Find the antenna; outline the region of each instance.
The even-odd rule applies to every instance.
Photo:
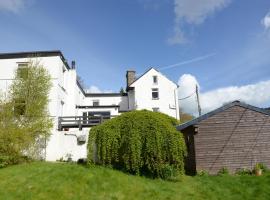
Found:
[[[196,100],[197,98],[198,110],[199,116],[201,116],[201,109],[199,97],[198,86],[196,83],[196,98],[197,96]]]

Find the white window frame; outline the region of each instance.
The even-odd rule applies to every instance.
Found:
[[[94,99],[93,102],[93,106],[100,106],[100,100],[98,99]],[[94,104],[98,103],[97,104],[97,105]]]
[[[157,85],[158,83],[158,76],[154,75],[153,78],[153,84]]]
[[[157,88],[152,88],[152,98],[154,100],[158,100],[159,98],[159,89]],[[157,93],[157,97],[153,97],[155,96],[153,94],[156,93]]]

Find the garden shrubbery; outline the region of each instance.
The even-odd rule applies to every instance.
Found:
[[[167,179],[177,175],[184,173],[184,158],[186,154],[186,149],[184,139],[181,133],[176,130],[175,126],[178,122],[177,120],[164,114],[143,110],[125,113],[118,117],[107,121],[102,124],[91,129],[88,146],[88,160],[93,163],[111,167],[133,174],[144,175],[155,178],[157,177]]]

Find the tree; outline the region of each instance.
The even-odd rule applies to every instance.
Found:
[[[1,101],[0,128],[0,155],[9,157],[13,159],[24,155],[34,158],[38,158],[40,151],[40,143],[48,137],[53,124],[52,125],[52,120],[49,116],[48,111],[49,93],[51,86],[51,79],[47,70],[37,61],[30,60],[24,68],[18,68],[15,74],[15,78],[10,87],[8,98]]]
[[[125,93],[125,89],[124,91],[123,87],[121,87],[119,93],[120,91],[121,96],[122,95]]]
[[[125,113],[117,117],[107,121],[102,124],[91,129],[88,145],[88,160],[93,163],[111,167],[133,174],[137,174],[146,175],[152,177],[168,178],[168,177],[184,173],[184,158],[186,154],[186,149],[184,139],[181,133],[176,130],[175,126],[179,122],[173,118],[161,113],[143,110],[141,111],[133,111]]]

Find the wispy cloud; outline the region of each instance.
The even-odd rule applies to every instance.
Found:
[[[159,68],[159,70],[164,70],[173,68],[179,66],[188,64],[200,61],[207,59],[216,55],[216,53],[213,53],[209,54],[201,56],[188,60],[177,63],[170,65]]]
[[[8,12],[17,13],[23,9],[28,3],[29,5],[30,0],[0,0],[0,12],[3,11]]]
[[[168,39],[168,43],[171,44],[178,44],[185,43],[187,40],[184,35],[184,33],[182,29],[182,24],[197,25],[203,23],[207,17],[220,10],[226,7],[231,1],[232,0],[174,0],[174,11],[175,15],[174,34]]]

